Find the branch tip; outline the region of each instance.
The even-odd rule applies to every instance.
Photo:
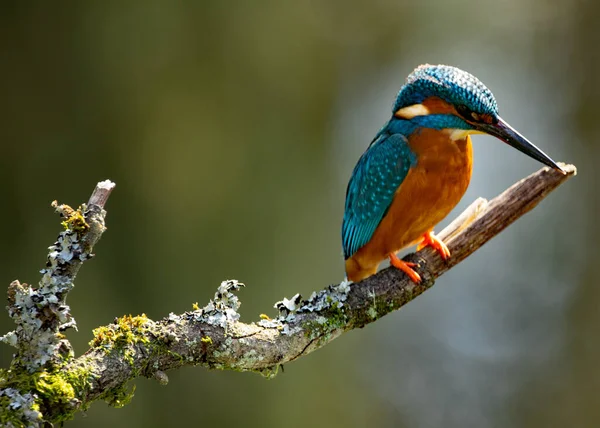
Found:
[[[103,209],[112,191],[116,185],[115,183],[109,180],[105,180],[98,183],[97,184],[95,189],[90,197],[87,205],[90,206],[94,205],[99,207]]]

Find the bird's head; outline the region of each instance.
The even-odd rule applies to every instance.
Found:
[[[415,128],[430,128],[448,131],[452,140],[462,139],[472,133],[484,133],[495,137],[548,166],[563,171],[554,161],[514,129],[499,116],[496,101],[490,90],[478,79],[469,73],[452,66],[440,65],[421,65],[408,76],[406,83],[400,90],[394,103],[393,110],[394,118],[403,121],[410,121]]]

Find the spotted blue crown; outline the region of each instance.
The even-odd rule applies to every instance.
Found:
[[[453,105],[464,105],[470,110],[481,114],[498,115],[497,103],[491,91],[478,79],[469,73],[452,66],[440,65],[430,65],[426,64],[418,67],[408,76],[405,85],[401,87],[393,106],[393,113],[402,108],[421,103],[426,99],[433,96],[439,97]]]

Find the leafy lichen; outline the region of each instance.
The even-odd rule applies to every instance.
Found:
[[[4,388],[0,393],[0,422],[2,427],[24,427],[35,426],[41,421],[42,417],[39,406],[36,402],[34,394],[29,393],[21,394],[18,390],[11,388]]]

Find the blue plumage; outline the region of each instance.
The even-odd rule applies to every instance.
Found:
[[[391,119],[384,129],[391,133],[398,133],[408,137],[419,128],[427,128],[440,130],[443,129],[471,129],[474,127],[455,115],[445,114],[430,114],[425,116],[417,116],[410,120],[407,120],[396,118]]]
[[[416,161],[416,157],[409,147],[406,137],[400,134],[391,134],[384,128],[359,160],[355,167],[347,189],[345,211],[342,227],[342,240],[345,259],[350,257],[370,240],[375,230],[386,213],[394,197],[395,192],[406,176],[410,168]]]
[[[469,73],[452,66],[438,65],[422,65],[416,69],[409,75],[405,84],[401,87],[393,106],[393,112],[405,107],[423,102],[427,98],[432,96],[439,97],[454,105],[464,105],[470,110],[481,114],[498,115],[497,103],[491,91],[478,79]]]

